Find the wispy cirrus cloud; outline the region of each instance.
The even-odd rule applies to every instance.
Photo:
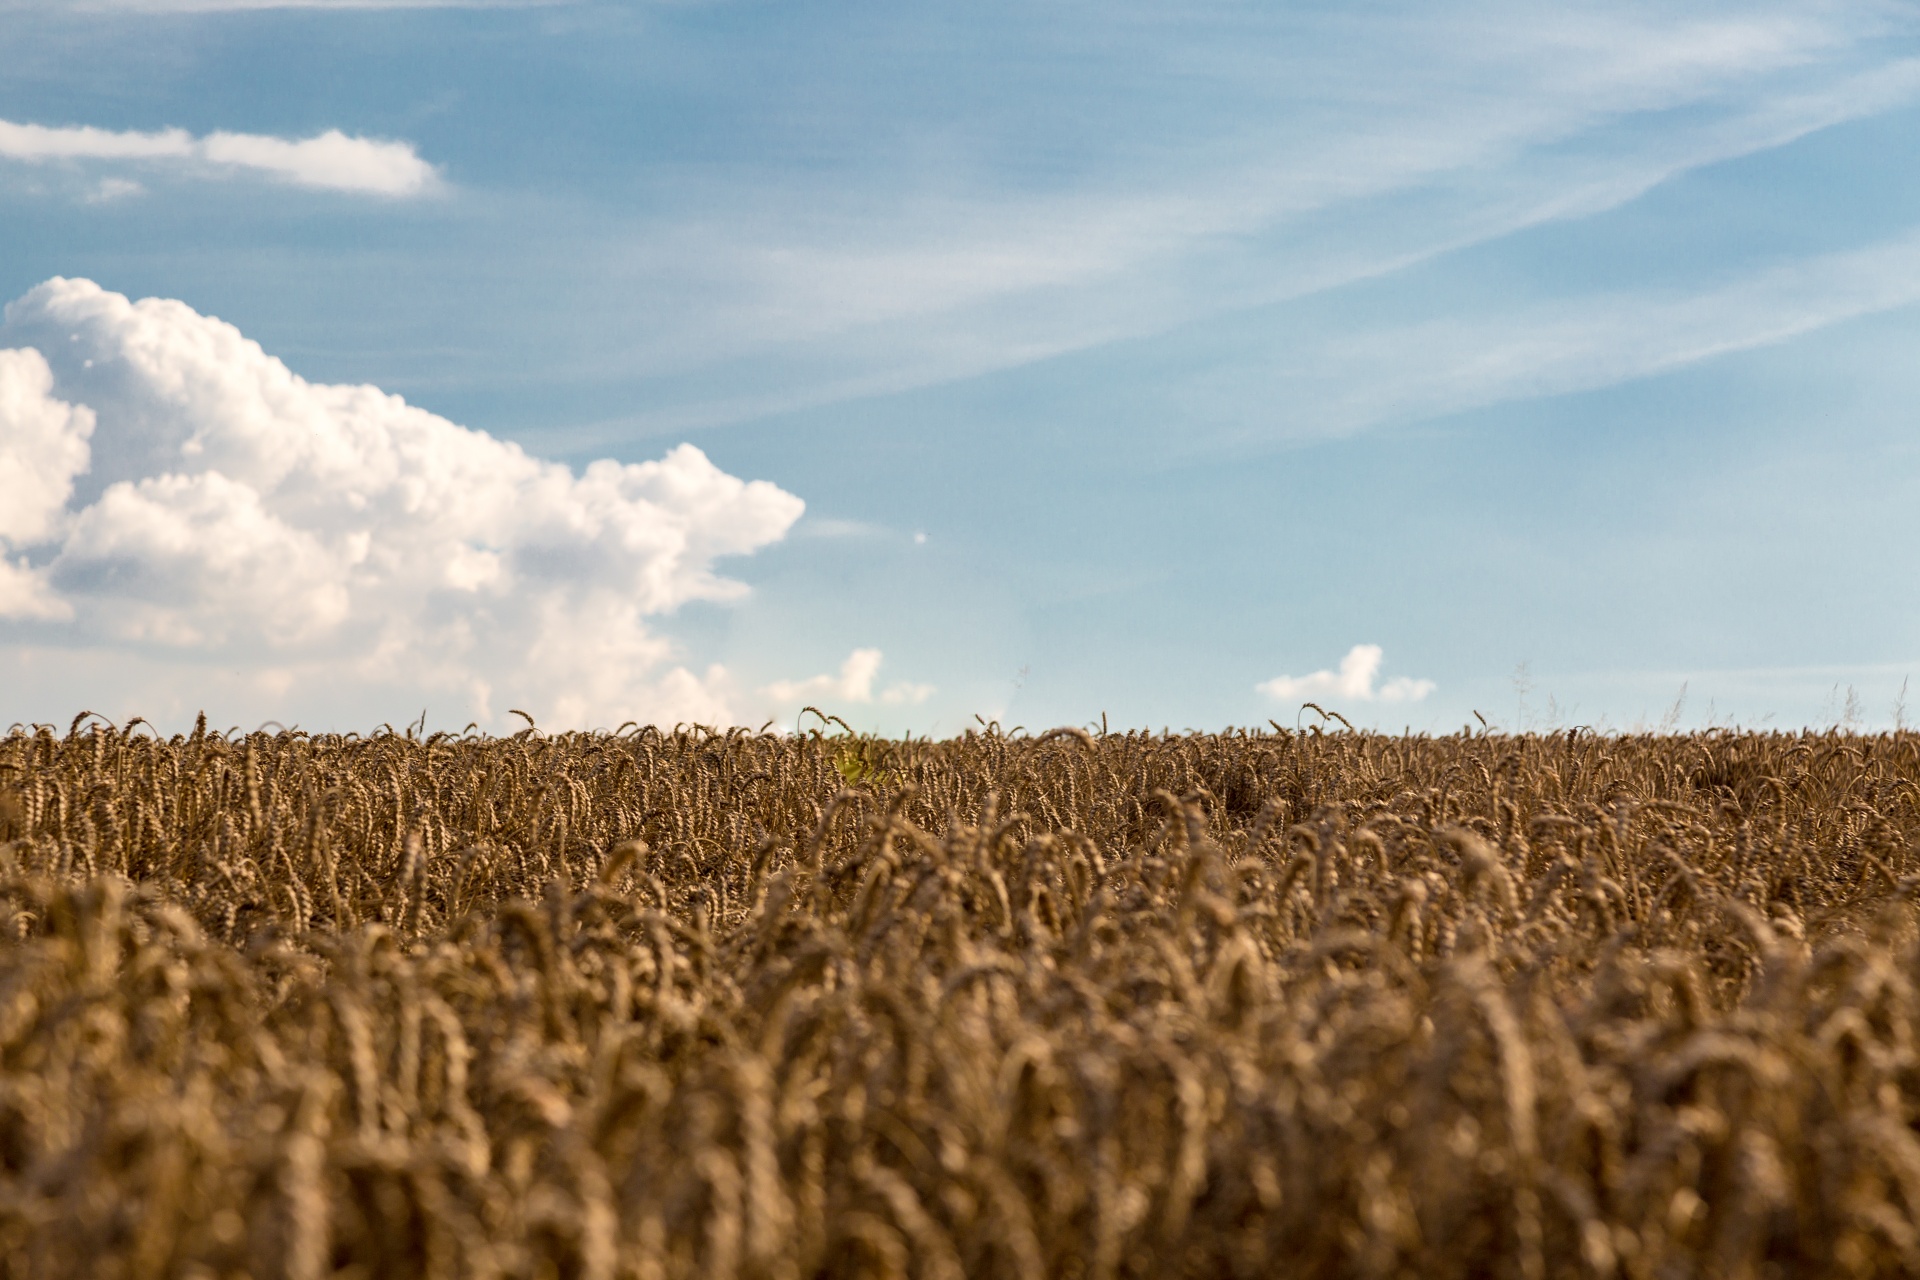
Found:
[[[432,192],[440,183],[435,167],[420,157],[412,143],[351,136],[335,128],[305,139],[222,131],[196,136],[178,127],[151,131],[117,131],[88,126],[53,126],[0,120],[0,158],[30,163],[87,162],[163,167],[209,177],[254,173],[303,187],[389,197],[412,197]]]
[[[753,169],[751,196],[724,173],[664,194],[659,213],[593,263],[621,310],[569,354],[581,378],[617,359],[622,377],[649,384],[603,432],[688,430],[949,382],[1114,344],[1157,338],[1210,319],[1329,294],[1542,226],[1602,215],[1686,175],[1920,100],[1920,59],[1902,56],[1904,20],[1881,4],[1780,2],[1688,17],[1624,4],[1584,3],[1549,12],[1494,0],[1410,13],[1395,4],[1348,14],[1305,6],[1253,16],[1208,7],[1173,34],[1143,4],[1122,5],[1092,50],[1042,17],[1017,20],[1036,45],[1060,52],[1058,81],[994,85],[1020,112],[1021,138],[999,136],[1001,109],[916,121],[911,89],[868,108],[902,138],[927,137],[926,152],[970,161],[947,169],[888,160],[881,144],[804,172]],[[682,302],[636,320],[624,300],[640,293]],[[1096,71],[1136,92],[1111,98],[1089,87]],[[1036,182],[1055,154],[1075,157],[1071,174]],[[1156,104],[1151,117],[1128,117],[1134,99]]]
[[[1589,391],[1675,371],[1719,356],[1768,346],[1859,318],[1920,303],[1920,230],[1847,251],[1811,255],[1692,289],[1593,291],[1488,311],[1319,336],[1299,342],[1286,369],[1250,372],[1241,388],[1290,406],[1287,431],[1303,435],[1342,435],[1396,422],[1417,421],[1501,403]]]

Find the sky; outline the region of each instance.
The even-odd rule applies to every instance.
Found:
[[[685,722],[798,725],[808,704],[865,729],[949,736],[978,723],[1202,729],[1320,722],[1305,703],[1382,730],[1862,726],[1901,724],[1920,649],[1912,548],[1920,525],[1920,8],[1911,3],[1078,3],[267,3],[250,0],[0,1],[0,722],[65,722],[83,709],[180,729],[203,707],[216,724],[514,729]]]

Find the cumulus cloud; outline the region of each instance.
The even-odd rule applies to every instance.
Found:
[[[806,679],[777,681],[764,687],[760,692],[777,706],[786,707],[814,701],[862,704],[880,703],[891,706],[920,705],[936,691],[932,685],[896,682],[876,694],[874,686],[883,657],[880,649],[862,648],[852,652],[835,675],[821,674]]]
[[[610,724],[625,720],[728,722],[735,718],[727,673],[672,666],[670,645],[645,623],[690,601],[734,599],[746,588],[717,574],[714,562],[779,541],[805,505],[775,485],[726,475],[690,444],[640,465],[598,460],[578,473],[368,387],[309,384],[230,325],[171,300],[132,301],[84,280],[52,279],[7,307],[0,329],[0,633],[41,646],[110,645],[148,662],[218,663],[264,688],[405,690],[458,701],[484,722],[514,706],[535,709],[545,722]]]
[[[1279,676],[1256,685],[1257,691],[1277,699],[1376,701],[1391,703],[1420,701],[1437,688],[1432,680],[1397,677],[1375,687],[1384,654],[1379,645],[1359,644],[1348,651],[1336,670],[1321,670],[1299,677]]]
[[[52,398],[53,374],[38,350],[0,350],[0,423],[5,423],[4,445],[0,447],[0,539],[22,545],[43,540],[55,531],[73,487],[74,477],[87,468],[94,417],[91,411]]]
[[[350,136],[336,129],[301,140],[245,133],[217,132],[199,137],[177,128],[149,132],[105,130],[89,126],[57,127],[0,120],[0,157],[26,162],[85,161],[167,165],[209,175],[254,172],[299,186],[392,197],[426,194],[438,184],[436,169],[419,156],[411,143]],[[108,197],[135,194],[138,185],[123,180],[98,190]]]

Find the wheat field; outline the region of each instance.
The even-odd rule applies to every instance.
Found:
[[[693,729],[513,736],[156,733],[83,716],[70,730],[20,728],[0,741],[0,1267],[7,1277],[482,1277],[655,1278],[1271,1276],[1856,1276],[1920,1274],[1920,1091],[1913,842],[1920,833],[1920,735],[1392,736],[1311,730],[1201,735],[977,732],[945,741]]]

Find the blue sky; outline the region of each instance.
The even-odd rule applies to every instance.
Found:
[[[10,719],[61,719],[78,710],[345,727],[414,718],[509,727],[515,705],[557,722],[684,717],[788,720],[808,700],[870,727],[949,734],[974,721],[1216,727],[1293,720],[1310,697],[1363,724],[1451,731],[1477,711],[1498,725],[1889,724],[1920,645],[1912,594],[1920,315],[1920,11],[1908,4],[742,4],[480,6],[0,3],[0,298],[14,299],[0,347],[42,354],[0,367],[0,467],[78,439],[64,503],[1,533],[0,652]],[[417,470],[373,475],[269,464],[345,434]],[[365,384],[437,416],[425,421],[329,391]],[[279,361],[315,393],[259,398]],[[32,292],[54,277],[95,282],[101,291]],[[124,309],[112,296],[179,300],[176,310]]]

